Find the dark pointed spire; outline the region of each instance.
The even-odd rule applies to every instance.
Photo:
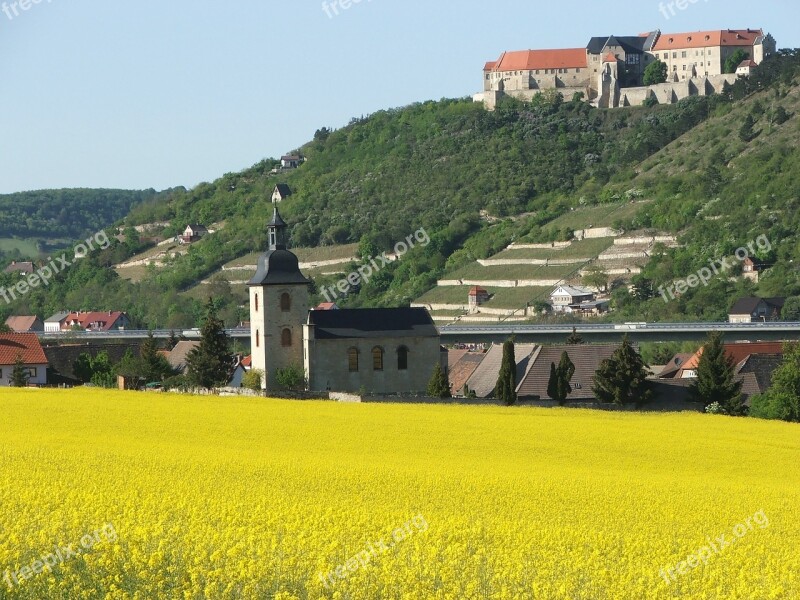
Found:
[[[275,205],[272,219],[268,225],[269,246],[268,250],[285,250],[287,247],[287,232],[288,226],[279,213],[277,205]]]

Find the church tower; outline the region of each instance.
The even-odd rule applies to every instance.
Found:
[[[271,222],[267,225],[269,250],[259,258],[256,273],[249,282],[252,362],[252,368],[262,370],[265,376],[261,386],[268,391],[277,391],[276,370],[292,365],[304,369],[303,342],[303,327],[306,321],[309,308],[309,281],[300,273],[298,257],[287,249],[287,225],[281,217],[276,204]]]

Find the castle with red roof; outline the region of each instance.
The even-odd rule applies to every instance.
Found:
[[[634,36],[593,37],[586,47],[577,48],[504,52],[496,61],[486,63],[483,71],[484,91],[476,95],[475,100],[484,102],[491,110],[504,95],[530,101],[535,95],[552,90],[570,99],[577,92],[594,105],[603,108],[640,105],[651,97],[660,103],[673,103],[691,95],[708,95],[720,92],[726,83],[733,83],[738,75],[745,75],[776,51],[776,40],[761,29],[729,29],[684,33],[663,33],[659,30]],[[658,59],[667,66],[667,82],[652,86],[642,86],[645,69]],[[726,62],[740,50],[747,56],[734,73],[725,73]]]

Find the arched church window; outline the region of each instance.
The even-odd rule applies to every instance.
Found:
[[[286,328],[287,329],[283,329],[281,336],[281,343],[283,347],[292,347],[292,333],[290,329]]]
[[[349,372],[358,372],[359,368],[359,353],[357,348],[350,348],[348,351],[348,360]]]
[[[260,334],[259,330],[256,330],[255,342],[257,348],[260,347]]]
[[[281,312],[289,312],[291,309],[291,296],[287,293],[282,293],[280,300]]]
[[[373,359],[373,370],[378,371],[383,371],[383,365],[384,353],[383,349],[379,347],[375,347],[372,351]]]
[[[259,310],[259,297],[258,293],[256,293],[254,294],[255,306],[255,311],[258,312]]]

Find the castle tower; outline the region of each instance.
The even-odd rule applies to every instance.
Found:
[[[268,225],[268,251],[259,258],[256,273],[249,282],[252,362],[252,368],[261,370],[266,374],[261,386],[268,391],[275,391],[279,389],[276,379],[276,370],[292,365],[304,368],[303,345],[303,329],[309,309],[309,281],[300,273],[298,257],[287,249],[287,225],[280,216],[277,206],[275,206],[272,220]]]

